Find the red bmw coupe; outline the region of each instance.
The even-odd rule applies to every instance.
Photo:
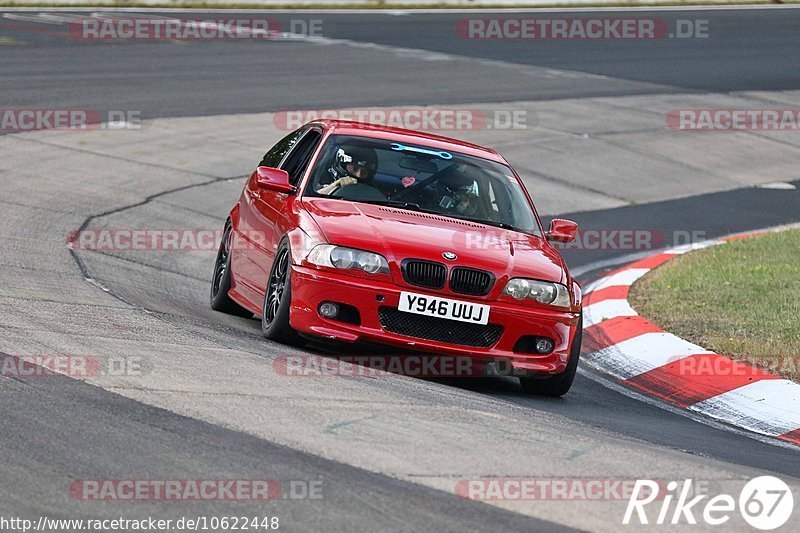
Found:
[[[308,124],[286,136],[269,150],[248,180],[227,219],[214,270],[210,296],[212,308],[229,313],[261,316],[263,334],[269,339],[289,343],[312,337],[349,343],[366,342],[430,354],[464,356],[481,363],[511,365],[526,392],[557,396],[567,393],[576,374],[581,342],[581,289],[569,273],[562,256],[548,241],[570,242],[576,236],[577,224],[556,218],[545,232],[520,177],[498,152],[469,143],[418,132],[343,121],[325,120]]]

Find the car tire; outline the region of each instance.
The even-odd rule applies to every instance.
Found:
[[[232,226],[230,222],[227,222],[216,258],[211,284],[210,297],[210,305],[212,309],[237,316],[246,317],[252,317],[253,313],[244,308],[235,302],[228,294],[231,284],[231,260]]]
[[[570,390],[576,374],[580,355],[582,339],[582,316],[578,323],[578,328],[572,343],[569,360],[565,371],[560,374],[548,377],[520,376],[519,380],[523,390],[527,393],[537,395],[555,397],[560,397],[566,394]]]
[[[273,265],[266,285],[264,304],[262,310],[262,335],[271,340],[300,347],[305,342],[290,325],[291,289],[291,267],[290,252],[287,240],[284,239],[278,247]]]

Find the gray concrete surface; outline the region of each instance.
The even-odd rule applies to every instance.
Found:
[[[65,246],[65,235],[93,214],[89,228],[217,228],[237,196],[244,176],[262,151],[281,136],[269,114],[147,120],[138,131],[38,132],[3,137],[2,144],[14,157],[6,160],[3,176],[4,227],[10,228],[0,306],[5,334],[0,350],[10,354],[63,353],[143,358],[148,371],[141,376],[98,376],[87,381],[128,398],[354,467],[452,493],[457,480],[479,476],[669,478],[679,471],[682,476],[733,482],[756,474],[760,470],[689,454],[611,432],[540,407],[535,400],[520,403],[515,383],[500,381],[500,396],[430,381],[396,377],[366,378],[303,378],[282,376],[274,369],[277,358],[294,350],[259,339],[257,322],[225,316],[207,309],[206,300],[213,252],[165,252],[77,253],[90,275],[124,302],[81,280]],[[789,179],[796,146],[749,134],[691,134],[663,130],[661,110],[678,104],[669,98],[621,97],[616,99],[514,103],[512,107],[537,113],[537,127],[530,131],[471,131],[460,137],[497,146],[519,165],[541,209],[551,213],[642,203],[693,192],[738,188],[746,175],[752,183]],[[497,502],[502,508],[580,528],[614,531],[625,503],[613,502]],[[776,162],[764,173],[763,161],[737,158],[754,141],[773,149]],[[608,153],[629,154],[628,168],[611,165]],[[674,150],[690,134],[704,149]],[[748,101],[748,95],[726,97],[734,104]],[[711,154],[725,167],[706,163]]]
[[[654,84],[651,72],[626,81],[603,74],[508,62],[514,50],[446,49],[454,44],[427,31],[400,47],[401,34],[379,24],[364,31],[382,45],[288,43],[280,48],[289,61],[271,56],[296,83],[276,83],[268,89],[247,90],[233,71],[255,67],[241,47],[148,44],[95,49],[44,36],[2,55],[9,72],[2,85],[6,107],[77,106],[155,110],[139,130],[26,133],[0,136],[0,217],[4,240],[0,253],[0,352],[13,355],[72,354],[142,359],[145,370],[141,374],[40,382],[0,377],[0,442],[9,453],[0,468],[8,488],[0,493],[0,510],[5,514],[56,512],[63,516],[177,514],[185,506],[91,503],[67,499],[66,486],[75,478],[274,476],[283,479],[324,478],[334,494],[322,502],[290,502],[273,508],[297,528],[429,530],[531,530],[558,524],[597,531],[618,531],[624,501],[495,502],[491,505],[465,505],[452,494],[458,479],[482,477],[699,479],[712,482],[714,490],[736,492],[752,476],[773,472],[800,489],[800,462],[795,448],[776,447],[688,419],[605,387],[590,374],[580,375],[572,392],[561,401],[525,397],[512,379],[443,382],[405,378],[288,378],[275,371],[275,360],[294,350],[261,339],[257,322],[214,313],[205,304],[214,252],[77,253],[83,272],[65,246],[66,233],[88,222],[88,228],[218,228],[260,155],[281,135],[268,111],[302,100],[305,107],[428,105],[530,111],[531,129],[458,131],[457,136],[496,147],[517,165],[543,214],[568,214],[586,226],[702,230],[709,235],[800,220],[798,191],[750,188],[775,181],[798,183],[793,167],[799,145],[794,132],[676,132],[665,128],[665,112],[678,107],[800,106],[796,90],[758,90],[795,82],[776,57],[765,80],[742,68],[726,82],[749,90],[695,95],[686,87]],[[309,83],[341,78],[343,68],[370,65],[377,77],[368,85],[346,84],[323,91]],[[597,254],[567,253],[569,264],[586,268],[597,257],[617,259],[625,252],[606,249]],[[384,77],[392,68],[422,66],[423,87],[404,77]],[[218,65],[217,74],[177,66],[208,59]],[[199,506],[207,514],[253,509],[231,504]],[[583,62],[574,49],[563,48],[565,61]],[[604,68],[620,69],[628,50]],[[729,529],[747,529],[740,518]],[[230,66],[231,80],[217,75]],[[765,55],[746,59],[763,64]],[[704,63],[689,61],[698,73]]]

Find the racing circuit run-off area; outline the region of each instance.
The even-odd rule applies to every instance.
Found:
[[[0,6],[0,415],[0,532],[259,531],[796,531],[800,493],[800,126],[800,11],[792,4],[638,6],[578,0],[566,8],[538,2],[375,2],[282,4],[268,0],[196,4],[25,0]]]

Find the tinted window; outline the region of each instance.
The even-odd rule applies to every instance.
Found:
[[[301,129],[290,133],[273,146],[264,156],[258,166],[264,166],[277,168],[283,158],[295,144],[304,132],[305,130]]]
[[[322,136],[321,132],[315,130],[311,130],[297,142],[296,146],[284,163],[282,167],[289,175],[291,184],[295,185],[302,175],[305,170],[312,155]]]

